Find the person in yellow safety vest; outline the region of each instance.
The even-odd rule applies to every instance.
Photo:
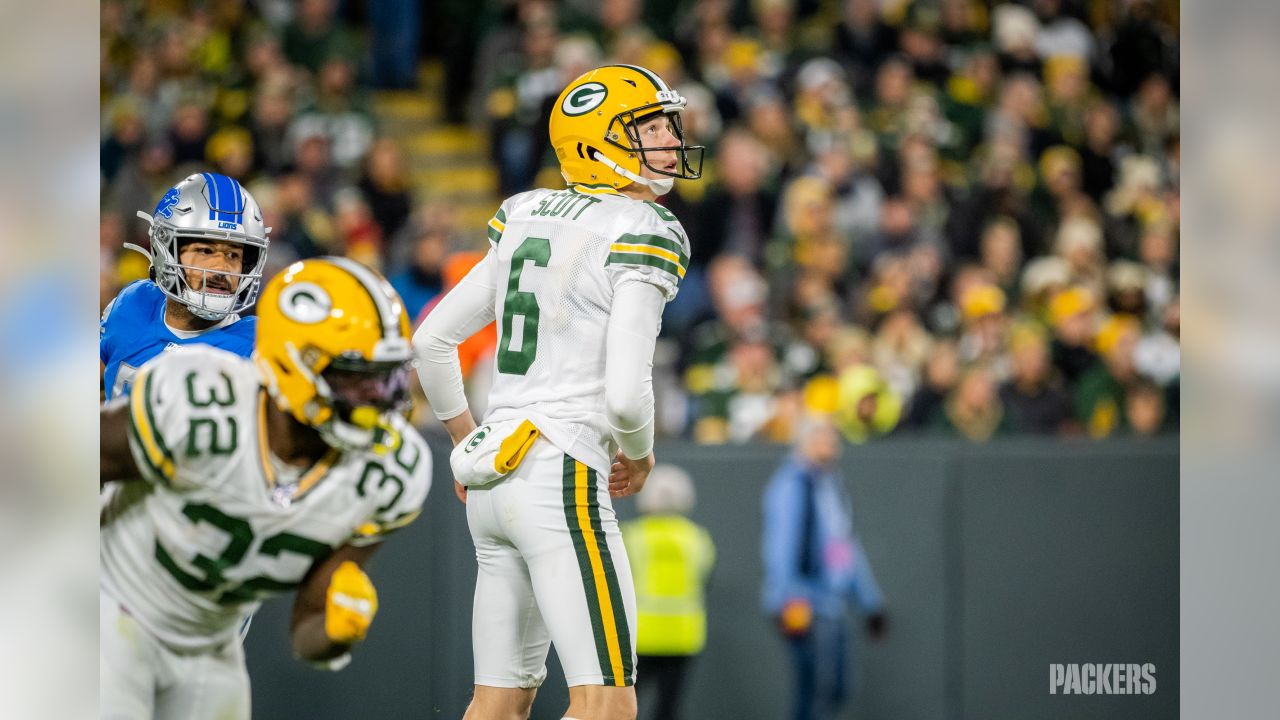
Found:
[[[651,473],[644,491],[636,496],[641,518],[622,523],[621,530],[632,569],[637,599],[637,645],[638,667],[644,669],[637,681],[639,717],[666,720],[678,720],[680,695],[692,659],[702,651],[706,642],[706,616],[704,589],[715,559],[715,548],[708,531],[685,517],[692,511],[696,499],[692,481],[687,472],[673,464],[658,464]]]

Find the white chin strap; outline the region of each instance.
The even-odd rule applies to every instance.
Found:
[[[618,174],[632,181],[647,187],[660,196],[668,194],[673,188],[675,178],[651,179],[642,177],[623,168],[600,152],[594,152],[594,158]]]

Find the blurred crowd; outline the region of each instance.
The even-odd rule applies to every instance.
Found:
[[[806,409],[834,412],[846,437],[855,442],[892,432],[939,433],[981,441],[1001,434],[1151,435],[1177,429],[1179,391],[1178,4],[1148,0],[1041,0],[995,3],[978,0],[607,0],[597,3],[519,0],[484,38],[476,75],[475,110],[488,124],[504,194],[559,182],[544,131],[549,106],[567,81],[597,64],[615,62],[648,66],[689,99],[684,126],[694,142],[709,146],[704,180],[681,183],[664,201],[685,224],[693,246],[691,268],[665,322],[654,373],[663,430],[705,442],[788,441]]]
[[[550,106],[568,81],[600,63],[630,63],[650,67],[688,98],[685,132],[708,150],[702,181],[681,181],[663,201],[685,224],[693,249],[688,275],[665,316],[654,376],[661,433],[706,442],[789,441],[807,409],[830,412],[853,443],[892,433],[932,433],[981,441],[1004,434],[1144,436],[1177,431],[1179,411],[1179,215],[1178,4],[1170,0],[500,0],[467,9],[475,47],[445,54],[448,92],[468,98],[447,113],[486,129],[502,195],[562,183],[545,133]],[[386,272],[413,310],[427,306],[446,284],[444,268],[484,245],[482,228],[458,228],[447,204],[417,202],[400,146],[380,134],[368,104],[374,87],[404,87],[404,78],[380,78],[374,61],[380,36],[361,27],[363,3],[320,0],[203,3],[178,0],[104,0],[102,7],[103,302],[123,283],[146,272],[141,257],[118,251],[125,240],[145,244],[145,224],[132,216],[191,170],[211,167],[243,180],[269,216],[272,269],[319,252],[347,254]],[[424,8],[424,27],[454,17],[460,2]]]

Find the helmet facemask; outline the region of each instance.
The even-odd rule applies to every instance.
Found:
[[[329,407],[328,419],[314,426],[329,445],[348,451],[364,451],[398,447],[399,439],[391,423],[392,415],[407,413],[411,405],[409,386],[410,360],[386,361],[368,361],[361,357],[340,356],[331,360],[327,367],[315,376],[316,396],[318,402]]]
[[[687,146],[682,128],[681,111],[685,105],[682,96],[677,103],[655,103],[619,113],[611,120],[605,139],[608,143],[624,151],[638,155],[642,166],[654,173],[676,179],[701,179],[705,146]],[[639,133],[639,127],[660,113],[669,120],[671,133],[678,141],[678,145],[649,147],[644,145]],[[676,164],[673,170],[650,163],[649,153],[658,153],[676,152]],[[622,144],[623,132],[631,145]]]
[[[170,297],[186,305],[195,316],[210,321],[221,320],[231,313],[238,312],[252,305],[258,294],[266,258],[265,248],[232,238],[214,238],[184,234],[180,235],[172,228],[157,222],[151,231],[152,261],[152,280]],[[203,268],[181,262],[182,247],[193,242],[233,242],[242,247],[241,272]],[[194,279],[199,289],[192,286]]]

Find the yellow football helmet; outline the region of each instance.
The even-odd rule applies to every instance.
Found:
[[[408,371],[412,355],[409,320],[403,303],[389,283],[375,272],[347,258],[329,257],[295,262],[269,280],[258,302],[254,359],[263,374],[270,394],[281,411],[291,414],[297,421],[317,429],[330,445],[342,449],[372,449],[395,437],[390,428],[390,414],[409,408]]]
[[[617,189],[635,182],[649,187],[661,195],[669,192],[676,178],[700,179],[704,147],[686,145],[680,118],[687,101],[654,73],[644,68],[630,65],[607,65],[588,72],[571,82],[560,95],[551,111],[549,134],[565,179],[570,185],[601,186]],[[637,131],[638,123],[655,113],[665,113],[671,122],[671,131],[679,142],[677,146],[643,147]],[[647,153],[656,151],[677,151],[677,167],[674,173],[649,163]],[[658,180],[641,178],[641,166],[667,178]]]

